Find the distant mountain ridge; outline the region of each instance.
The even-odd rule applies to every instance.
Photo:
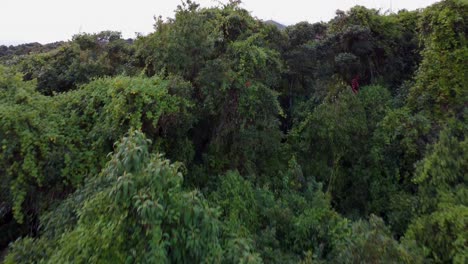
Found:
[[[37,42],[34,42],[16,45],[4,45],[0,44],[0,61],[4,61],[10,59],[15,56],[28,55],[34,53],[44,53],[56,49],[61,46],[66,42],[60,41],[59,42],[49,43],[44,45]]]
[[[276,21],[272,20],[268,20],[263,23],[270,24],[275,26],[280,30],[284,30],[287,26],[280,23]]]

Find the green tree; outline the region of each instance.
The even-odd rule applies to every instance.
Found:
[[[440,134],[438,142],[431,146],[430,150],[423,160],[418,162],[414,180],[418,185],[419,211],[420,216],[413,219],[405,236],[414,240],[426,250],[432,260],[439,263],[448,262],[462,263],[467,261],[467,249],[466,242],[468,222],[468,204],[466,183],[468,179],[466,173],[468,169],[468,142],[466,138],[467,128],[466,124],[451,120],[449,124]]]
[[[182,190],[181,164],[164,160],[160,154],[149,154],[149,142],[140,131],[131,131],[116,146],[115,152],[99,176],[92,179],[70,199],[77,201],[80,195],[87,194],[75,207],[76,221],[62,233],[58,233],[49,243],[51,250],[45,251],[40,260],[53,263],[60,262],[96,263],[131,262],[155,263],[220,262],[223,258],[223,250],[221,240],[221,224],[217,218],[219,214],[217,210],[210,207],[197,191],[190,192]],[[20,250],[31,241],[27,239],[16,241],[5,263],[13,263],[24,260],[25,254],[38,254],[34,252],[25,252]],[[250,245],[236,250],[236,254],[245,257],[248,263],[258,262],[257,257],[248,252]],[[46,232],[50,233],[54,228],[62,228],[59,222],[55,221],[58,226],[48,225]]]
[[[27,80],[37,79],[37,88],[39,92],[48,95],[59,93],[75,89],[80,85],[88,83],[95,77],[112,76],[119,74],[133,74],[135,70],[131,63],[132,62],[130,58],[133,54],[132,46],[125,40],[121,38],[120,32],[106,31],[95,34],[80,34],[73,36],[72,41],[66,43],[54,50],[44,53],[30,55],[20,60],[17,67],[25,74],[24,77]]]
[[[465,1],[450,0],[446,0],[425,9],[419,24],[421,34],[420,36],[425,47],[422,53],[423,59],[417,73],[415,78],[416,82],[410,91],[408,102],[408,106],[415,111],[422,111],[433,120],[437,122],[444,122],[445,118],[453,116],[461,116],[468,100],[468,93],[466,87],[468,87],[468,70],[466,66],[466,58],[468,55],[468,48],[466,34],[466,30],[468,23],[468,6]]]
[[[365,145],[357,142],[365,142],[365,138],[369,135],[367,126],[366,112],[360,100],[341,84],[336,95],[331,93],[328,99],[316,108],[306,118],[293,129],[290,136],[291,142],[301,165],[304,169],[305,174],[325,183],[327,192],[331,194],[335,203],[339,204],[343,201],[353,201],[357,202],[362,199],[358,198],[354,200],[353,195],[366,195],[365,178],[353,178],[348,176],[359,163],[359,159],[365,153]],[[354,190],[351,186],[363,186],[362,191]]]
[[[424,263],[424,257],[421,251],[415,247],[414,242],[408,242],[400,243],[393,239],[391,232],[385,225],[383,220],[371,214],[369,221],[357,221],[352,224],[351,235],[340,244],[336,249],[336,254],[334,261],[337,263]]]

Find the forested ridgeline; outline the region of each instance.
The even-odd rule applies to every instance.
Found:
[[[235,0],[215,8],[202,8],[188,0],[177,8],[174,19],[156,19],[153,33],[130,40],[123,39],[118,31],[75,35],[71,41],[42,45],[37,43],[0,48],[0,243],[6,263],[362,263],[466,263],[468,259],[468,140],[468,77],[468,3],[458,0],[445,0],[421,10],[385,14],[358,5],[347,11],[338,11],[332,21],[312,24],[303,22],[284,28],[256,19]]]

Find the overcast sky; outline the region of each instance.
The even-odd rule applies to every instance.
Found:
[[[69,40],[75,34],[82,32],[92,33],[104,30],[112,30],[121,31],[125,37],[134,37],[136,32],[145,34],[153,31],[154,16],[173,17],[174,11],[181,0],[1,0],[0,9],[0,44],[13,44],[36,41],[42,43],[47,43],[62,40]],[[406,9],[413,10],[417,8],[425,7],[437,1],[434,0],[326,0],[322,1],[306,0],[244,0],[243,5],[252,15],[265,20],[272,19],[284,24],[289,25],[302,21],[316,22],[330,20],[337,9],[346,10],[355,5],[360,5],[380,9],[384,11],[391,9],[395,11]],[[204,7],[215,6],[220,1],[208,0],[197,0]],[[225,3],[228,0],[220,0]]]

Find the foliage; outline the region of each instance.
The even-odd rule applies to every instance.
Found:
[[[175,18],[164,22],[160,17],[156,22],[155,27],[156,31],[148,36],[136,40],[136,57],[140,59],[140,64],[149,76],[159,73],[167,75],[175,74],[192,83],[193,89],[190,94],[195,105],[196,121],[194,125],[192,141],[195,145],[195,159],[198,166],[187,179],[196,186],[205,186],[207,175],[220,174],[228,170],[238,170],[242,173],[246,173],[263,175],[275,170],[274,166],[278,163],[279,142],[281,138],[278,117],[283,113],[276,99],[278,95],[274,90],[280,77],[281,65],[279,54],[271,40],[274,36],[274,29],[254,19],[234,1],[219,8],[201,8],[195,3],[189,1],[177,8]]]
[[[33,215],[42,205],[35,203],[35,200],[42,200],[54,192],[63,189],[63,183],[77,183],[70,175],[61,175],[61,170],[67,165],[61,153],[67,153],[67,139],[61,127],[65,125],[65,121],[61,116],[56,102],[35,92],[34,88],[35,82],[22,82],[22,76],[4,67],[0,67],[1,104],[0,109],[0,131],[1,147],[0,154],[1,162],[0,168],[2,184],[1,202],[10,204],[18,223],[23,223],[24,219],[23,204],[29,204],[27,213]],[[43,193],[42,188],[49,189],[54,189],[54,191]]]
[[[355,184],[362,184],[354,179],[347,177],[358,161],[358,157],[363,153],[365,145],[360,144],[356,146],[355,142],[362,142],[364,138],[369,135],[366,123],[366,113],[359,99],[353,95],[347,90],[343,90],[336,95],[331,95],[329,99],[320,105],[306,117],[307,118],[291,132],[291,138],[293,146],[297,148],[298,156],[306,174],[314,177],[318,180],[326,183],[327,193],[331,193],[335,200],[348,199],[353,199],[348,196],[344,196],[346,192],[344,190]],[[353,192],[357,194],[360,192]]]
[[[229,229],[233,230],[237,230],[240,234],[254,232],[258,229],[258,212],[259,208],[256,200],[255,191],[252,185],[249,181],[245,180],[236,172],[230,171],[221,178],[218,188],[211,196],[214,204],[221,207],[223,210],[222,216]],[[248,230],[242,230],[242,228],[246,228]]]
[[[424,58],[422,61],[415,78],[416,82],[410,91],[408,104],[413,110],[426,112],[428,116],[438,122],[442,121],[444,117],[456,116],[462,114],[468,100],[468,93],[466,87],[468,86],[466,61],[465,59],[468,55],[468,50],[466,32],[466,28],[468,24],[468,5],[462,1],[456,1],[452,0],[441,2],[425,10],[419,24],[421,32],[421,38],[425,45],[425,49],[422,53]]]
[[[169,156],[183,161],[190,162],[192,151],[184,140],[188,129],[190,129],[193,117],[190,112],[192,105],[186,98],[191,88],[189,84],[176,77],[169,79],[162,79],[158,77],[148,78],[119,76],[115,78],[105,78],[94,81],[74,92],[57,96],[66,103],[64,107],[70,114],[71,121],[86,131],[88,136],[87,140],[90,144],[91,149],[104,149],[106,153],[112,150],[112,144],[122,136],[131,127],[141,129],[152,138],[166,138],[157,143],[160,151],[167,152]]]
[[[27,230],[32,234],[36,233],[43,214],[53,206],[54,201],[64,198],[83,183],[84,179],[97,172],[107,160],[105,154],[112,150],[112,145],[107,142],[122,136],[129,126],[136,126],[150,133],[152,137],[161,139],[154,148],[188,162],[193,158],[191,145],[175,135],[185,136],[190,126],[190,104],[181,97],[190,86],[176,78],[171,80],[127,78],[108,79],[96,81],[79,90],[52,98],[41,95],[34,90],[35,82],[22,82],[22,76],[2,67],[2,85],[1,126],[0,133],[2,141],[1,157],[2,187],[1,203],[2,207],[2,237],[12,239],[12,233],[23,233]],[[8,216],[13,212],[13,220]],[[19,226],[15,222],[24,224]],[[29,226],[26,230],[22,226]]]
[[[117,146],[114,154],[99,176],[85,186],[85,191],[91,184],[93,188],[75,209],[76,223],[62,234],[57,234],[55,243],[51,240],[52,250],[46,252],[42,259],[53,263],[60,262],[146,262],[153,263],[170,262],[185,263],[189,261],[219,262],[222,255],[220,240],[220,223],[217,219],[218,214],[217,210],[210,208],[197,191],[190,192],[182,190],[182,175],[180,171],[180,163],[171,163],[160,155],[148,153],[149,142],[140,131],[131,131]],[[27,253],[19,251],[21,247],[25,247],[31,240],[25,240],[17,243],[7,261],[14,261],[15,257]],[[237,249],[236,253],[245,255],[248,251],[248,247]],[[37,254],[34,251],[28,254]],[[253,256],[246,259],[252,260]]]
[[[256,242],[256,247],[265,261],[277,263],[300,259],[303,252],[310,250],[316,253],[316,257],[325,259],[340,239],[346,237],[348,229],[348,222],[333,210],[326,195],[320,190],[321,186],[315,182],[303,183],[303,193],[285,189],[277,199],[268,188],[254,188],[248,181],[244,179],[236,172],[228,172],[220,181],[218,188],[211,196],[214,204],[220,205],[223,212],[221,218],[230,232],[236,232],[239,236],[247,238],[254,238]],[[291,176],[300,172],[300,168],[292,161],[290,165],[289,174]],[[291,182],[300,183],[296,179]]]
[[[133,263],[263,263],[466,263],[467,254],[467,159],[466,60],[467,4],[458,0],[444,0],[424,9],[392,13],[356,6],[347,11],[338,11],[331,21],[312,24],[303,22],[280,29],[271,22],[263,22],[254,17],[236,0],[209,9],[187,0],[176,8],[174,18],[156,18],[153,34],[126,40],[114,31],[75,35],[71,41],[42,45],[35,43],[0,48],[0,251],[0,259],[6,254],[6,263],[118,262]]]
[[[61,41],[60,42],[56,42],[43,45],[37,42],[22,44],[16,46],[10,45],[11,46],[0,45],[0,62],[7,65],[14,62],[17,58],[26,55],[44,53],[56,49],[65,43]]]
[[[468,169],[468,148],[466,136],[467,130],[467,125],[451,120],[448,127],[441,131],[439,141],[432,146],[430,151],[423,160],[419,162],[416,171],[414,181],[420,186],[419,190],[420,204],[419,211],[422,215],[413,220],[405,236],[416,240],[429,253],[431,258],[437,262],[451,262],[463,263],[467,260],[466,249],[468,203],[466,183],[468,179],[466,173]]]
[[[97,77],[131,73],[134,70],[130,64],[130,57],[133,52],[131,47],[127,41],[121,38],[120,32],[106,31],[95,34],[83,34],[75,35],[72,41],[64,44],[54,50],[44,53],[34,54],[20,58],[16,64],[20,71],[25,74],[24,78],[27,80],[37,79],[37,87],[38,91],[44,94],[49,95],[75,89],[80,85],[88,82]]]
[[[422,263],[424,259],[421,251],[414,249],[414,245],[409,242],[399,244],[397,241],[392,238],[391,233],[382,220],[374,215],[371,215],[369,221],[358,221],[352,224],[352,233],[349,239],[345,240],[338,252],[335,260],[338,263]]]

